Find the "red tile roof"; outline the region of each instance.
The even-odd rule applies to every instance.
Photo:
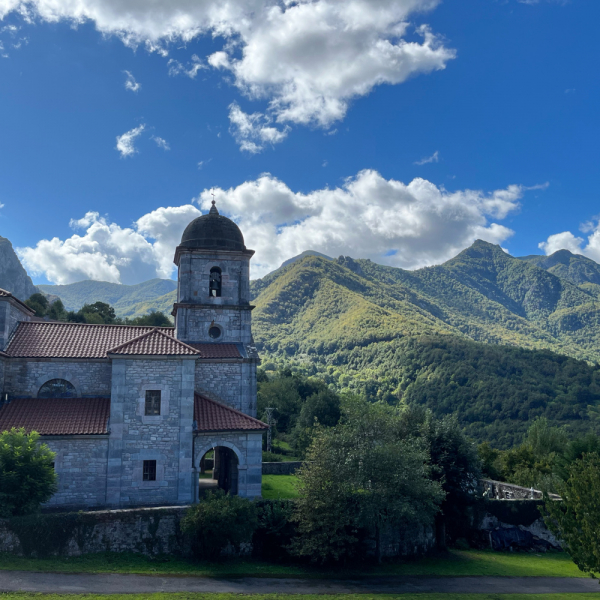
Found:
[[[197,431],[201,432],[222,431],[232,431],[249,430],[262,431],[268,428],[266,424],[237,410],[196,393],[194,400],[194,419],[197,425]]]
[[[142,335],[154,331],[154,327],[110,325],[102,325],[48,322],[20,322],[5,351],[12,357],[27,358],[106,358],[107,351],[132,340]],[[161,330],[168,336],[174,336],[174,328],[165,328]]]
[[[199,356],[199,351],[167,334],[157,328],[150,331],[107,351],[108,354],[119,355],[144,355],[177,356]]]
[[[7,355],[18,358],[106,358],[108,353],[128,355],[195,355],[200,359],[243,358],[236,343],[209,343],[187,344],[174,339],[174,328],[160,328],[145,326],[101,325],[53,322],[41,322],[20,322],[6,349]]]
[[[0,408],[0,431],[23,427],[29,432],[36,431],[42,435],[107,434],[110,411],[110,398],[77,398],[61,399],[16,399]]]
[[[199,358],[243,358],[236,344],[232,343],[222,343],[218,344],[214,343],[193,343],[188,345],[199,351]]]

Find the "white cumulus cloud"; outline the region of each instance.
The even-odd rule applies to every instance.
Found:
[[[387,180],[374,170],[363,170],[339,187],[320,189],[306,194],[293,191],[283,182],[268,174],[230,189],[214,189],[219,210],[232,216],[241,227],[247,245],[257,251],[252,268],[253,277],[259,277],[279,266],[283,261],[308,249],[316,250],[332,256],[343,254],[359,258],[369,258],[380,263],[411,269],[439,263],[450,258],[479,238],[499,245],[511,236],[512,230],[497,222],[519,208],[519,200],[527,188],[517,185],[488,193],[477,190],[447,191],[420,177],[407,184],[392,179]],[[212,197],[209,189],[200,194],[198,201],[204,210],[209,208]]]
[[[575,254],[581,254],[597,262],[600,262],[600,221],[594,221],[583,224],[581,227],[582,232],[589,234],[586,238],[574,235],[571,231],[566,231],[548,236],[546,241],[539,243],[538,246],[547,256],[559,250],[564,249],[568,250]]]
[[[35,247],[18,248],[17,252],[27,269],[35,275],[44,275],[49,281],[59,284],[67,284],[86,279],[132,284],[156,277],[169,278],[173,271],[173,253],[187,224],[202,213],[192,205],[185,206],[160,208],[141,217],[130,227],[122,227],[109,221],[97,212],[89,212],[81,219],[71,220],[70,224],[73,229],[79,232],[64,240],[57,238],[40,240]]]
[[[132,156],[137,153],[135,146],[135,142],[145,129],[145,124],[142,124],[137,127],[130,130],[120,136],[117,136],[116,141],[117,141],[116,148],[120,153],[122,158]]]
[[[141,88],[141,83],[137,82],[135,78],[131,72],[126,69],[124,72],[126,76],[126,80],[124,85],[126,90],[134,92],[138,92]]]
[[[148,50],[167,55],[173,44],[189,41],[201,35],[209,35],[223,40],[223,47],[207,57],[192,56],[186,65],[175,59],[169,61],[169,73],[195,77],[199,70],[211,67],[228,73],[239,90],[249,98],[267,100],[269,116],[278,123],[310,124],[327,128],[344,117],[352,100],[368,94],[377,86],[385,84],[397,85],[413,76],[443,69],[455,56],[455,51],[445,46],[444,41],[427,26],[419,23],[422,14],[436,7],[440,0],[177,0],[166,1],[114,0],[0,0],[0,19],[11,12],[19,12],[31,21],[42,20],[49,22],[67,21],[75,25],[91,21],[102,34],[118,36],[128,46],[145,45]]]
[[[268,174],[226,190],[214,189],[219,211],[233,218],[241,228],[247,246],[256,250],[252,265],[252,277],[260,277],[279,266],[283,261],[308,249],[316,250],[332,256],[343,254],[409,269],[440,263],[450,258],[479,238],[499,245],[511,236],[512,230],[498,222],[519,208],[519,200],[528,188],[516,184],[491,192],[476,190],[447,191],[420,177],[407,184],[386,178],[374,170],[363,170],[339,187],[318,189],[308,193],[294,191],[282,181]],[[156,277],[171,277],[174,271],[173,255],[185,226],[202,213],[195,206],[189,204],[177,207],[162,207],[142,216],[130,226],[123,227],[94,211],[71,223],[75,233],[64,241],[57,238],[41,240],[33,247],[19,248],[18,252],[26,267],[35,275],[44,274],[49,281],[65,284],[88,278],[130,284]],[[211,207],[212,191],[205,189],[196,200],[205,212]]]
[[[273,145],[284,140],[290,130],[288,126],[280,130],[270,125],[271,119],[263,114],[259,113],[248,114],[243,112],[237,103],[232,103],[229,108],[230,130],[240,147],[240,150],[249,152],[253,154],[262,151],[267,144]]]

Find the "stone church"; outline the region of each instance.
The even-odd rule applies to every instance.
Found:
[[[249,498],[261,496],[262,438],[267,426],[257,419],[256,372],[259,359],[252,341],[249,290],[249,261],[255,252],[246,248],[241,231],[233,221],[219,214],[214,202],[210,212],[189,223],[173,258],[178,268],[177,302],[173,305],[174,328],[81,324],[44,321],[35,317],[29,307],[9,293],[0,290],[0,380],[3,392],[0,401],[0,432],[15,427],[37,432],[56,455],[54,466],[58,477],[58,490],[48,505],[69,507],[118,507],[187,504],[198,501],[200,463],[209,451],[214,457],[213,481],[228,492]]]

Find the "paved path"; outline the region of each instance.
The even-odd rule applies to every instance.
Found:
[[[226,592],[251,594],[276,593],[314,594],[381,593],[497,593],[535,593],[539,594],[596,592],[600,594],[600,584],[595,580],[588,578],[518,577],[387,577],[357,580],[324,580],[252,578],[221,579],[197,577],[173,577],[109,574],[66,574],[0,570],[0,592],[14,591],[111,594],[117,593],[186,592]]]

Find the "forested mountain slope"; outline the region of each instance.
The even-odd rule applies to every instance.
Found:
[[[549,256],[532,255],[519,258],[522,260],[544,269],[553,274],[578,285],[583,289],[598,295],[600,292],[600,265],[591,259],[579,254],[574,254],[567,250],[562,249]]]
[[[527,262],[511,257],[498,246],[477,240],[472,246],[442,265],[410,271],[378,265],[368,260],[354,260],[345,256],[333,261],[308,257],[252,283],[251,289],[255,292],[254,333],[258,343],[270,353],[302,353],[320,355],[344,347],[388,340],[398,336],[428,333],[451,333],[487,343],[504,344],[530,348],[544,348],[578,358],[594,361],[600,360],[600,307],[594,294]]]
[[[98,281],[88,280],[66,285],[39,285],[38,287],[45,293],[59,296],[67,310],[78,310],[86,303],[91,304],[98,301],[105,302],[114,306],[117,317],[133,317],[148,313],[152,309],[170,313],[175,297],[177,284],[174,280],[160,279],[152,279],[136,285],[127,285]],[[166,294],[169,298],[163,298]]]
[[[595,295],[528,262],[509,256],[500,247],[479,241],[453,259],[440,266],[408,271],[344,257],[331,261],[309,256],[252,283],[256,307],[253,316],[254,337],[265,358],[265,364],[292,361],[309,373],[318,373],[342,390],[358,391],[391,402],[414,402],[431,407],[437,414],[456,411],[469,433],[481,440],[489,439],[506,446],[518,441],[531,419],[542,415],[577,432],[597,426],[596,409],[600,401],[597,367],[546,350],[594,362],[598,361],[599,313]]]

